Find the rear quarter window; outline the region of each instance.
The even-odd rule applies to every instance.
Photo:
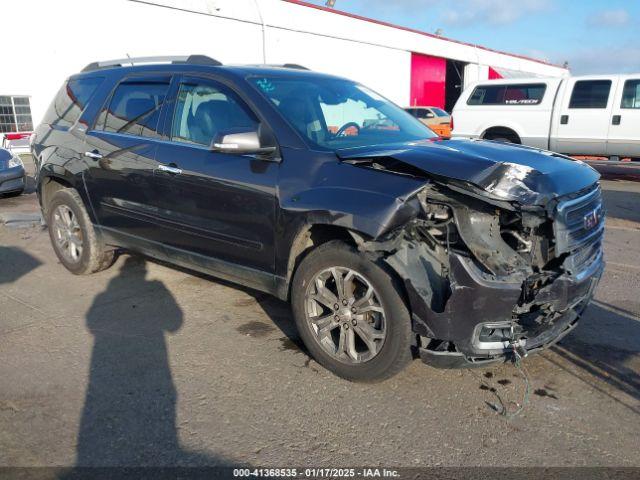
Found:
[[[544,98],[546,90],[546,84],[541,83],[539,84],[523,84],[501,85],[481,85],[476,87],[467,101],[467,105],[537,105],[541,103]]]
[[[104,77],[92,77],[88,78],[82,78],[72,79],[66,82],[60,89],[46,113],[43,122],[47,124],[67,128],[73,125],[79,118],[88,103],[104,80]]]

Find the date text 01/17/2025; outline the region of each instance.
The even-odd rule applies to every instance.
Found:
[[[352,468],[306,468],[302,469],[292,468],[240,468],[233,470],[233,476],[238,478],[247,477],[267,477],[271,478],[275,477],[288,478],[388,478],[399,478],[399,472],[393,469],[379,468],[362,468],[358,469]]]

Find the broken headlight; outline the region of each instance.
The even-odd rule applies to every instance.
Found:
[[[509,201],[516,200],[522,203],[530,203],[536,198],[536,194],[527,186],[526,179],[537,172],[529,166],[507,162],[499,163],[479,182],[488,193],[498,198]]]

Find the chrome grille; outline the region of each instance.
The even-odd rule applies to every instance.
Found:
[[[562,201],[558,205],[556,218],[554,225],[556,244],[556,255],[571,253],[567,265],[574,274],[584,268],[599,256],[602,246],[602,239],[604,231],[604,212],[602,201],[601,188],[598,186],[584,195]]]

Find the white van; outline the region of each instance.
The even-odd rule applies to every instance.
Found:
[[[606,75],[559,78],[494,80],[477,82],[467,88],[457,102],[453,111],[453,137],[480,138],[513,142],[572,155],[583,155],[640,158],[640,74],[626,75]]]

